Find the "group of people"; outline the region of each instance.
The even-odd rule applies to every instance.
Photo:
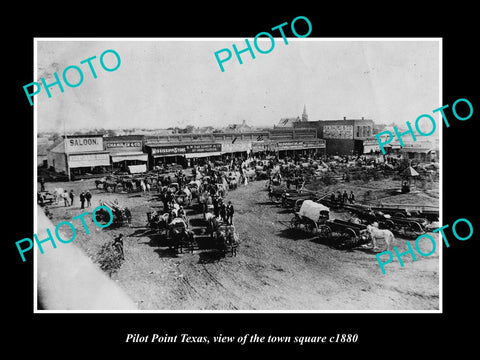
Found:
[[[91,192],[87,190],[86,192],[82,191],[79,196],[81,205],[81,209],[85,209],[85,202],[87,202],[87,207],[91,207],[91,201],[92,197]],[[72,206],[74,202],[75,195],[73,189],[69,192],[65,189],[62,195],[61,195],[64,201],[64,206]]]
[[[213,209],[215,217],[219,218],[223,221],[227,223],[229,225],[233,225],[233,221],[234,209],[233,204],[229,200],[227,205],[225,203],[221,197],[217,194],[216,194],[212,197],[212,201]]]
[[[330,197],[331,202],[340,205],[346,204],[348,203],[353,204],[355,201],[355,196],[352,190],[349,195],[345,189],[342,195],[341,191],[337,191],[337,195],[335,197],[335,193],[332,193]]]

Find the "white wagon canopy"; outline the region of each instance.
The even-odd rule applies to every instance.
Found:
[[[298,213],[301,216],[308,218],[314,222],[318,222],[319,219],[323,212],[329,213],[329,208],[321,204],[315,202],[311,200],[305,200],[302,204],[300,209]]]

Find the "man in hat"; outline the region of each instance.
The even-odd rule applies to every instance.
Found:
[[[222,200],[219,207],[220,207],[220,216],[222,220],[222,221],[226,221],[227,219],[226,210],[226,206],[224,202]]]
[[[87,202],[87,207],[91,207],[91,200],[92,196],[90,192],[87,190],[85,194],[85,198]]]
[[[232,226],[233,222],[234,208],[231,202],[232,201],[229,201],[227,206],[226,209],[227,223]]]
[[[85,193],[82,191],[79,196],[80,201],[81,205],[81,209],[84,209],[85,199],[86,201],[85,197]]]
[[[69,193],[69,197],[71,201],[70,204],[71,207],[73,205],[74,197],[74,193],[72,188]]]

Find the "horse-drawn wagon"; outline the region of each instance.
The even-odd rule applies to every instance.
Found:
[[[53,194],[47,191],[41,191],[37,192],[37,202],[40,206],[44,207],[43,206],[52,204],[55,202],[57,202],[57,197]]]
[[[156,231],[160,233],[165,230],[165,235],[166,235],[168,228],[168,226],[170,215],[168,212],[164,213],[163,214],[158,211],[155,211],[151,212],[147,212],[147,227],[151,230]]]
[[[284,186],[276,186],[272,183],[271,185],[270,182],[267,186],[268,190],[268,196],[270,200],[271,201],[280,204],[282,200],[283,195],[287,192],[288,189]],[[298,193],[298,191],[294,190],[294,191]]]
[[[194,235],[192,231],[188,229],[188,225],[187,221],[183,218],[177,217],[172,220],[168,226],[167,237],[170,249],[175,249],[175,251],[182,253],[184,248],[188,250],[193,253],[194,245]]]
[[[386,214],[396,217],[409,218],[422,218],[426,219],[430,221],[439,221],[439,211],[438,207],[422,205],[414,205],[386,204],[381,204],[378,206],[373,206],[370,208],[374,211],[379,211]]]
[[[383,215],[385,220],[379,222],[379,224],[383,224],[383,227],[389,229],[395,234],[404,236],[408,238],[416,238],[420,235],[426,232],[426,227],[428,223],[426,219],[416,218],[410,218],[398,217]]]
[[[188,188],[192,196],[192,200],[194,198],[199,198],[201,193],[203,190],[203,186],[201,181],[199,180],[192,180],[194,181],[190,181],[187,185],[187,189]]]
[[[326,220],[319,229],[318,233],[321,240],[327,240],[333,243],[335,247],[343,249],[352,248],[371,242],[371,236],[365,224],[360,224],[338,219]]]
[[[358,204],[354,205],[348,205],[346,208],[365,224],[372,224],[376,222],[380,229],[387,229],[398,235],[404,236],[408,238],[415,238],[425,232],[428,225],[428,220],[424,218],[408,216],[406,211],[401,212],[401,209],[396,209],[395,217],[385,212],[363,205]]]
[[[237,249],[239,241],[238,240],[238,236],[235,230],[234,225],[229,225],[225,223],[220,223],[216,229],[213,233],[213,237],[217,248],[225,255],[230,252],[231,256],[236,256]]]
[[[282,195],[281,202],[281,206],[285,208],[294,208],[295,204],[300,200],[314,200],[318,197],[315,193],[311,192],[301,191],[293,189],[287,189]]]
[[[321,204],[315,202],[311,200],[304,200],[299,210],[290,221],[290,229],[299,229],[303,225],[306,231],[311,232],[323,231],[321,229],[323,225],[329,217],[329,208]]]
[[[132,216],[130,210],[126,207],[122,207],[117,204],[110,201],[100,201],[100,205],[108,207],[113,215],[112,225],[121,226],[126,224],[130,225],[131,220]],[[108,211],[102,208],[101,208],[95,212],[96,222],[103,222],[108,223],[110,220],[110,215]]]
[[[176,203],[182,206],[189,206],[191,203],[192,198],[192,194],[188,187],[184,187],[186,188],[180,190],[175,193],[174,198]]]

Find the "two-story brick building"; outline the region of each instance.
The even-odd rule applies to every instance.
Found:
[[[305,128],[308,127],[317,129],[317,137],[326,141],[326,153],[333,155],[342,155],[363,154],[364,151],[363,146],[363,141],[369,138],[373,135],[373,128],[374,124],[373,120],[361,118],[362,119],[347,119],[345,116],[343,120],[323,120],[303,122],[294,123],[294,128],[299,127]]]

